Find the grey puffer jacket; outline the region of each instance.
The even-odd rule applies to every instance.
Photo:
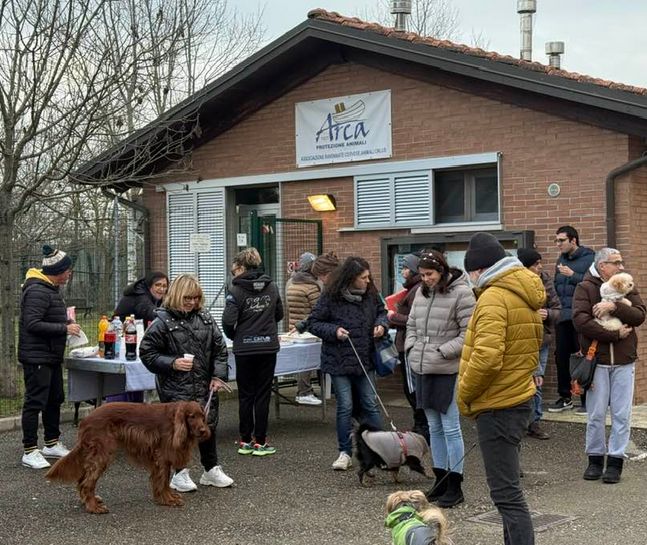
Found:
[[[405,351],[409,351],[408,360],[412,370],[418,374],[457,374],[467,327],[476,303],[475,297],[468,283],[467,275],[457,269],[451,269],[452,279],[445,293],[440,293],[433,289],[429,291],[429,297],[425,297],[422,288],[417,291],[407,323],[407,330],[405,342]]]
[[[211,379],[216,377],[227,382],[228,376],[228,353],[224,339],[211,315],[205,311],[192,312],[187,315],[162,308],[142,339],[139,353],[141,361],[148,370],[156,375],[156,383],[161,402],[192,400],[204,404],[208,398]],[[193,369],[189,372],[173,370],[174,360],[182,357],[186,352],[194,355]],[[214,395],[208,420],[209,425],[214,426],[217,420],[217,401]]]

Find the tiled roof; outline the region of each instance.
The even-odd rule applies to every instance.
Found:
[[[367,22],[355,17],[345,17],[336,12],[331,12],[321,9],[313,9],[308,14],[308,18],[331,22],[344,26],[375,33],[389,37],[455,52],[471,56],[483,58],[502,63],[514,65],[530,71],[541,72],[551,76],[564,78],[584,83],[597,85],[611,89],[623,91],[641,95],[647,95],[647,89],[640,87],[623,84],[559,69],[536,62],[526,61],[507,55],[503,55],[485,50],[431,37],[426,37],[410,32],[402,32],[374,23]]]

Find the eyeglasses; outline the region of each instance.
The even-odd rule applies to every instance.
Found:
[[[624,266],[624,261],[622,260],[616,260],[614,261],[604,261],[604,263],[611,264],[619,267],[620,266]]]
[[[555,238],[554,241],[555,243],[560,244],[569,240],[568,238]]]
[[[195,301],[199,301],[201,298],[201,296],[200,295],[196,295],[194,296],[183,296],[183,302],[187,303]]]

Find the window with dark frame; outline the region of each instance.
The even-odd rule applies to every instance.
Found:
[[[499,202],[497,172],[496,168],[434,171],[434,220],[435,224],[442,223],[474,222],[481,221],[496,221],[499,217]]]

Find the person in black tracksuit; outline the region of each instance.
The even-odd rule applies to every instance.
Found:
[[[26,279],[22,287],[21,310],[19,326],[18,359],[23,368],[25,388],[25,395],[22,413],[23,447],[22,465],[34,469],[41,469],[51,466],[44,458],[61,458],[69,452],[60,441],[60,407],[64,400],[64,392],[62,367],[68,334],[78,335],[81,329],[77,323],[69,323],[65,303],[59,290],[71,277],[72,259],[63,252],[44,245],[43,269],[32,268],[27,271]],[[42,413],[45,445],[41,453],[38,449],[38,413]]]
[[[236,378],[239,400],[239,425],[240,439],[238,452],[245,455],[250,454],[261,456],[275,453],[275,448],[267,444],[267,427],[272,384],[279,345],[277,324],[284,317],[283,307],[278,288],[271,278],[260,269],[261,259],[256,248],[249,248],[239,253],[234,259],[231,271],[234,277],[228,293],[222,319],[223,330],[228,337],[233,340],[233,350],[236,362]]]
[[[233,479],[226,475],[219,464],[216,446],[216,429],[219,413],[218,390],[230,390],[226,383],[228,376],[228,353],[223,337],[211,315],[203,307],[204,298],[202,289],[196,277],[189,274],[182,274],[174,279],[162,308],[157,311],[157,317],[146,331],[140,344],[139,355],[144,366],[156,376],[157,391],[161,402],[186,401],[196,401],[206,406],[212,391],[207,423],[212,433],[210,438],[198,444],[204,472],[199,483],[206,486],[225,487],[233,485]],[[172,477],[170,487],[181,492],[195,491],[197,487],[191,479],[187,468],[175,468],[176,472]],[[184,356],[193,355],[192,359]]]

